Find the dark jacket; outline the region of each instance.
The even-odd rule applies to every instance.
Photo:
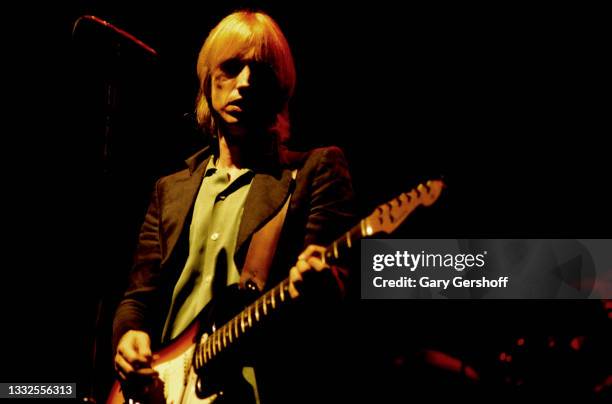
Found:
[[[314,149],[309,153],[282,152],[264,169],[256,170],[246,202],[237,240],[235,260],[239,269],[243,264],[252,234],[260,228],[279,211],[290,189],[292,168],[298,169],[295,187],[267,285],[272,286],[285,277],[295,262],[299,253],[309,244],[326,245],[331,242],[352,224],[353,193],[347,163],[341,150],[336,147]],[[154,350],[161,334],[161,329],[169,308],[172,291],[188,256],[188,237],[193,208],[210,154],[210,149],[204,149],[187,160],[187,168],[157,181],[140,233],[132,271],[129,278],[128,288],[118,307],[113,324],[113,341],[115,348],[120,337],[130,329],[145,330],[151,334]]]

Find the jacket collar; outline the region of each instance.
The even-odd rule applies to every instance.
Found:
[[[185,162],[189,170],[189,174],[192,175],[197,169],[203,163],[207,162],[212,152],[211,146],[207,146],[193,155],[186,159]]]

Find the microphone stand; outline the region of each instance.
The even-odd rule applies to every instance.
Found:
[[[108,65],[104,63],[107,73],[104,82],[105,92],[103,137],[101,171],[103,183],[103,189],[107,190],[112,172],[111,160],[112,154],[113,118],[116,114],[117,106],[117,94],[119,67],[117,61],[121,56],[121,41],[127,42],[151,56],[158,57],[157,51],[131,34],[98,17],[91,15],[82,15],[73,24],[72,36],[74,40],[79,24],[84,21],[91,23],[113,33],[117,36],[117,40],[113,39],[111,61]],[[88,371],[86,392],[80,400],[84,403],[97,403],[96,396],[105,392],[96,391],[96,371],[98,367],[99,341],[99,335],[103,325],[103,313],[105,292],[101,289],[96,297],[95,316],[91,339],[91,346],[88,358],[89,364],[87,365]],[[102,212],[105,218],[102,231],[107,241],[110,235],[108,212]],[[105,270],[111,262],[104,259],[98,270]],[[105,191],[101,197],[105,200],[110,196]],[[104,206],[110,206],[106,202]],[[105,285],[102,281],[99,285]]]

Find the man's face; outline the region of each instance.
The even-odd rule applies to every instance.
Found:
[[[245,129],[268,125],[273,122],[278,111],[278,88],[272,68],[253,59],[253,50],[244,55],[226,60],[212,72],[211,98],[213,109],[218,113],[227,128]]]

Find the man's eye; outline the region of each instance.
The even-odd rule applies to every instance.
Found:
[[[244,64],[239,60],[235,59],[229,59],[221,64],[220,67],[224,74],[225,74],[232,77],[238,75],[242,69]]]

